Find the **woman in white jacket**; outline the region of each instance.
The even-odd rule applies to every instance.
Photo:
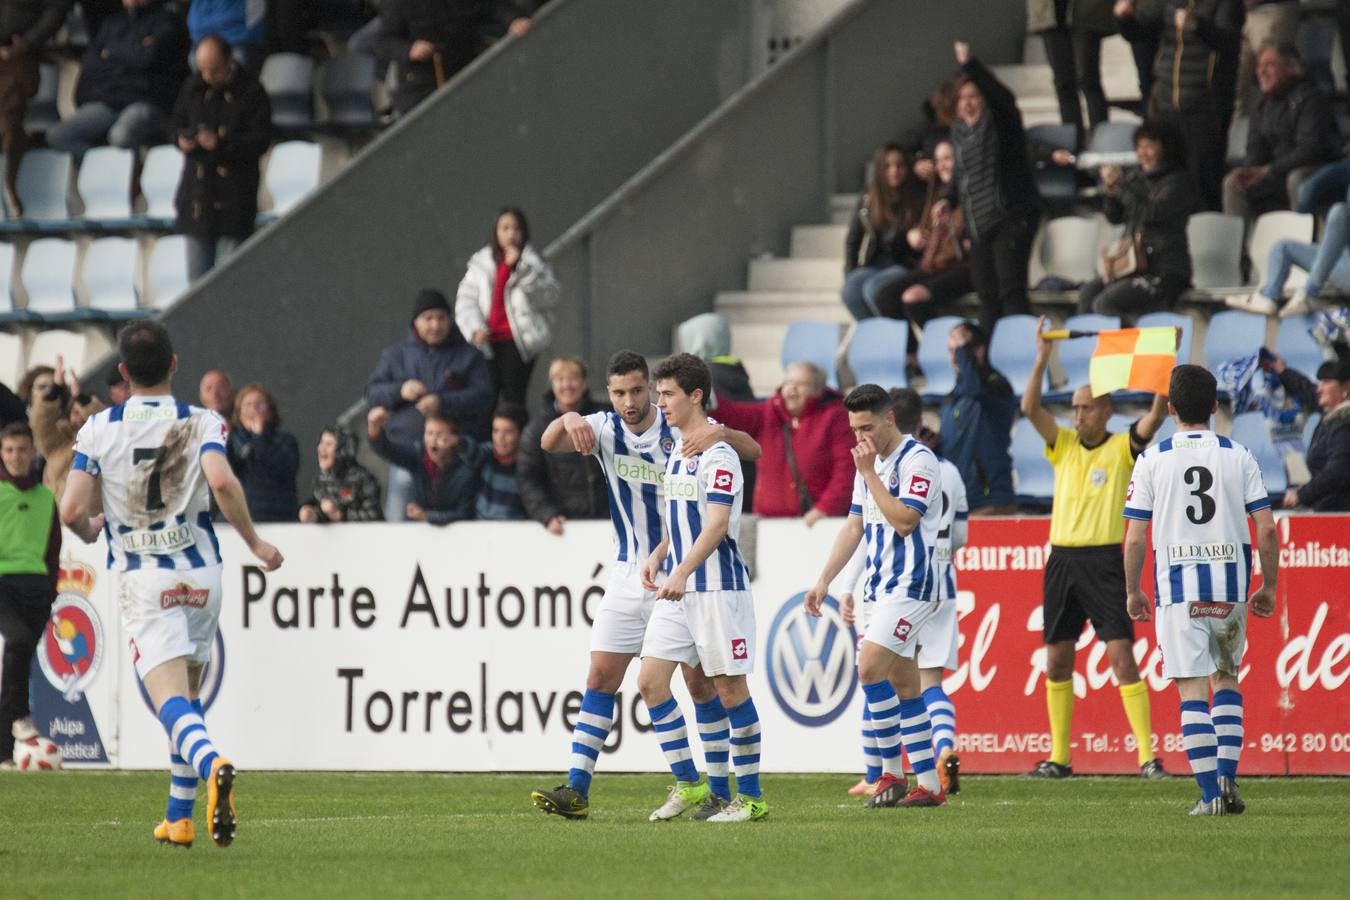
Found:
[[[528,222],[520,210],[508,206],[497,215],[490,243],[472,256],[458,288],[455,307],[456,323],[463,334],[488,358],[500,400],[525,405],[527,387],[536,357],[551,343],[554,306],[558,300],[559,286],[550,267],[530,244]]]

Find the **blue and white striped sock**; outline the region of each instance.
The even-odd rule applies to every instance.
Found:
[[[569,785],[584,797],[588,795],[596,763],[613,725],[615,694],[587,689],[583,696],[581,709],[574,727],[568,781]]]
[[[743,703],[726,711],[731,727],[732,765],[735,773],[738,793],[757,798],[762,794],[759,782],[761,734],[760,721],[752,698],[747,698]]]
[[[176,696],[166,701],[160,709],[159,718],[178,754],[197,774],[203,780],[209,780],[212,764],[218,755],[208,736],[203,718],[186,697]]]
[[[901,777],[900,701],[889,681],[883,680],[869,684],[864,684],[863,688],[872,725],[873,736],[884,773]]]
[[[727,801],[731,799],[729,780],[729,760],[731,725],[727,713],[718,697],[714,696],[710,701],[695,704],[695,710],[710,788],[713,794]]]
[[[920,785],[935,794],[942,790],[935,767],[930,719],[922,697],[900,699],[900,731],[905,753]]]
[[[1184,701],[1180,704],[1183,744],[1196,780],[1202,791],[1202,799],[1207,803],[1220,795],[1217,782],[1217,738],[1207,702],[1202,700]]]
[[[172,744],[170,750],[171,780],[166,810],[166,820],[171,822],[193,817],[197,784],[197,773],[179,754]],[[199,716],[203,715],[203,708],[200,699],[194,699],[190,701],[192,708]]]
[[[1217,739],[1217,776],[1235,779],[1244,739],[1243,708],[1243,699],[1240,692],[1226,689],[1214,692],[1211,715]]]
[[[667,762],[677,781],[687,783],[695,783],[699,781],[699,773],[692,761],[692,754],[689,746],[686,723],[675,698],[673,697],[653,708],[649,707],[649,714]]]
[[[882,771],[882,759],[873,729],[870,708],[865,704],[863,708],[862,742],[864,759],[866,764],[865,781],[869,784],[873,784],[880,778]]]
[[[922,698],[930,718],[935,758],[940,758],[944,749],[955,750],[955,712],[954,705],[942,687],[938,685],[923,691]]]

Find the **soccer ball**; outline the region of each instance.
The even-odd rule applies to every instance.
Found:
[[[14,752],[14,762],[17,769],[27,771],[57,770],[61,768],[61,754],[55,743],[44,737],[39,736],[16,742]]]

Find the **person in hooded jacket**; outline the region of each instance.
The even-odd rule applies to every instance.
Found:
[[[383,517],[379,483],[373,474],[358,462],[356,438],[350,430],[334,423],[322,431],[317,447],[318,467],[310,497],[305,500],[299,511],[299,521],[303,523],[320,523],[354,521],[380,521]]]
[[[550,391],[545,395],[541,413],[532,417],[522,436],[517,461],[517,482],[521,501],[528,516],[544,525],[551,534],[562,535],[568,519],[604,519],[609,517],[607,483],[598,460],[594,456],[569,453],[548,453],[541,447],[541,438],[549,423],[566,412],[576,412],[583,416],[610,409],[607,404],[596,403],[589,397],[587,369],[581,358],[560,357],[553,360],[549,369]]]

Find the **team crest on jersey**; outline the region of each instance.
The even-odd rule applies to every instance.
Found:
[[[58,593],[36,654],[41,669],[48,682],[61,691],[67,702],[76,702],[97,675],[103,658],[103,630],[99,615],[89,600],[95,581],[94,569],[82,563],[69,561],[58,570]]]
[[[912,475],[908,487],[908,493],[920,497],[927,498],[931,485],[931,479],[920,475]]]
[[[912,625],[905,619],[902,618],[898,620],[893,633],[896,638],[903,642],[907,639],[912,629]]]
[[[698,457],[687,459],[685,465],[686,471],[690,474],[696,473],[698,468]]]
[[[1101,488],[1107,483],[1107,473],[1105,469],[1099,468],[1094,468],[1090,470],[1090,479],[1091,483],[1094,488]]]
[[[731,651],[733,660],[748,660],[748,646],[745,638],[735,638],[731,640]]]
[[[898,471],[894,470],[890,473],[889,480],[889,487],[893,489],[897,487],[899,482]]]
[[[729,492],[733,491],[733,474],[729,471],[720,469],[715,471],[712,485],[714,490]]]
[[[663,452],[668,456],[673,451],[674,445],[674,439],[668,435],[660,439],[660,446]]]

